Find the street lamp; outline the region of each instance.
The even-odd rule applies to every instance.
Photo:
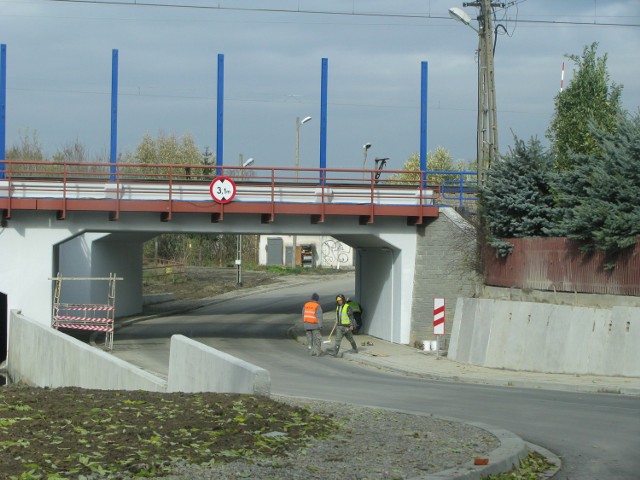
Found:
[[[237,286],[242,286],[242,271],[241,273],[242,265],[242,234],[237,235],[237,255],[236,262],[237,272]],[[240,163],[243,168],[250,166],[254,162],[254,158],[252,157],[243,162],[242,161],[242,153],[240,156]],[[244,176],[243,171],[240,175]]]
[[[299,136],[300,126],[310,121],[312,118],[310,115],[300,120],[300,117],[296,117],[296,142],[295,159],[296,179],[298,178],[299,156]]]
[[[470,24],[471,20],[468,14],[459,8],[453,7],[449,9],[450,16],[470,27],[477,33],[479,38],[478,57],[478,102],[477,125],[477,163],[478,183],[482,185],[487,170],[491,167],[491,163],[497,160],[499,155],[498,142],[497,114],[494,69],[494,53],[492,19],[492,8],[502,6],[504,4],[492,4],[491,0],[480,0],[480,1],[464,3],[463,6],[472,6],[481,8],[477,19],[479,27],[477,29]]]
[[[300,126],[312,120],[312,116],[307,116],[300,120],[300,117],[296,117],[296,138],[295,161],[295,169],[296,181],[299,177],[299,173],[298,169],[299,165],[299,138]],[[292,246],[293,250],[292,257],[292,266],[295,267],[296,265],[297,238],[297,236],[293,234],[292,241]]]
[[[372,146],[371,143],[366,142],[363,146],[364,155],[363,166],[363,180],[365,177],[365,171],[364,173],[367,158],[367,154],[369,149]]]

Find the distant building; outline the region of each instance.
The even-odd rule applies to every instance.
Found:
[[[315,236],[299,235],[295,236],[279,235],[261,235],[259,246],[259,265],[274,265],[331,268],[354,268],[354,249],[330,236]],[[296,248],[294,253],[294,242]]]

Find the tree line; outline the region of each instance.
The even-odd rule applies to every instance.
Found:
[[[516,138],[514,146],[489,171],[487,180],[480,193],[480,209],[484,238],[502,257],[511,251],[511,244],[502,239],[528,237],[566,237],[579,241],[583,252],[603,251],[613,260],[622,251],[635,245],[640,234],[640,114],[630,114],[623,110],[620,101],[623,86],[611,82],[606,65],[607,55],[597,56],[597,42],[585,47],[581,56],[567,55],[576,67],[573,77],[565,90],[555,96],[555,112],[547,133],[551,146],[546,149],[536,137],[526,141]]]

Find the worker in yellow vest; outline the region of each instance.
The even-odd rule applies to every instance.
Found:
[[[345,295],[339,294],[336,298],[337,307],[336,310],[336,323],[335,327],[336,333],[335,345],[334,349],[333,356],[338,357],[341,342],[343,337],[346,337],[349,342],[350,342],[354,352],[358,354],[358,349],[352,333],[355,328],[355,320],[351,308],[346,303]]]
[[[317,293],[313,293],[310,301],[306,302],[302,309],[303,317],[303,321],[306,334],[307,344],[309,352],[312,356],[321,356],[321,335],[323,312],[319,302],[319,296]]]

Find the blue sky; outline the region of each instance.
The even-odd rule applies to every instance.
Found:
[[[293,166],[295,155],[295,117],[314,117],[300,129],[300,167],[319,166],[321,59],[328,58],[328,124],[327,167],[362,168],[363,144],[370,142],[369,158],[390,157],[388,168],[400,169],[408,157],[419,150],[420,64],[429,61],[428,150],[441,146],[449,150],[455,159],[475,160],[477,89],[476,59],[477,35],[472,29],[448,17],[448,7],[462,6],[462,2],[439,0],[230,0],[148,1],[138,6],[134,0],[120,0],[110,3],[42,0],[0,0],[0,42],[7,45],[7,147],[17,143],[27,129],[36,131],[45,151],[50,154],[77,140],[88,148],[90,154],[108,156],[110,133],[111,51],[119,51],[119,82],[118,151],[133,151],[144,134],[192,134],[200,147],[216,151],[216,85],[218,53],[225,57],[225,92],[224,159],[227,165],[237,164],[240,155],[255,158],[255,166]],[[561,67],[565,61],[565,85],[571,80],[573,66],[563,55],[580,54],[585,46],[598,41],[600,54],[607,53],[611,80],[624,85],[622,100],[625,110],[636,112],[640,103],[640,3],[636,0],[521,0],[498,14],[501,35],[497,39],[495,62],[500,151],[504,153],[513,142],[513,134],[526,139],[532,136],[544,139],[560,85]],[[478,10],[471,7],[465,9],[474,20]]]

